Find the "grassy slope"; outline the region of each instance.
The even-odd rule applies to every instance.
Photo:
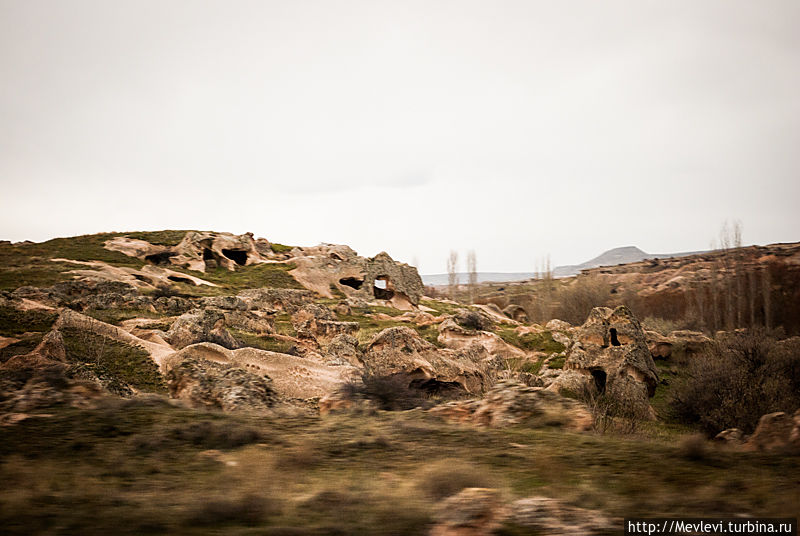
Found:
[[[130,403],[93,410],[59,410],[52,418],[30,419],[16,426],[0,428],[0,475],[7,484],[0,493],[0,523],[7,534],[53,531],[87,534],[134,534],[149,531],[177,534],[426,534],[436,499],[464,486],[488,485],[500,488],[508,499],[534,495],[554,496],[584,507],[601,509],[613,516],[707,515],[798,515],[800,491],[796,481],[797,457],[714,451],[696,460],[668,441],[640,441],[530,429],[487,430],[448,425],[419,413],[380,413],[374,417],[342,416],[326,418],[205,414],[157,404]],[[201,453],[208,449],[222,449],[222,464]],[[289,527],[304,527],[296,532],[287,532]]]

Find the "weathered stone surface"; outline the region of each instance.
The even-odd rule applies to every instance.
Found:
[[[743,433],[740,429],[736,428],[730,428],[732,429],[727,429],[721,432],[714,437],[715,441],[726,443],[726,444],[739,445],[743,442],[745,437]]]
[[[598,391],[607,390],[616,397],[631,404],[637,404],[649,409],[648,398],[654,394],[658,381],[657,370],[647,345],[644,333],[639,322],[627,307],[620,306],[613,310],[603,307],[594,308],[583,325],[574,329],[574,337],[575,341],[568,351],[564,366],[564,370],[572,370],[590,374]]]
[[[492,354],[505,359],[524,359],[527,355],[524,351],[507,343],[500,337],[496,334],[488,331],[471,330],[463,327],[457,324],[454,319],[448,318],[439,325],[439,334],[437,338],[438,342],[448,348],[455,349],[462,349],[477,343],[484,347],[486,351]]]
[[[204,309],[195,309],[180,316],[172,325],[167,333],[167,339],[174,348],[181,349],[192,344],[203,342],[213,342],[228,348],[236,348],[236,341],[225,328],[225,315],[223,311],[217,309],[208,308]]]
[[[430,412],[450,420],[461,422],[468,422],[491,427],[501,427],[515,425],[540,426],[556,426],[579,431],[592,430],[593,420],[588,408],[576,400],[564,397],[552,391],[537,387],[529,387],[515,381],[502,381],[494,385],[482,399],[474,401],[454,402],[435,407]]]
[[[687,330],[677,330],[670,333],[669,337],[673,342],[682,343],[687,353],[694,354],[698,354],[704,351],[708,345],[712,343],[712,340],[700,332]]]
[[[237,296],[244,300],[248,305],[252,309],[275,310],[284,311],[290,314],[294,314],[306,305],[313,303],[314,295],[311,291],[294,289],[279,289],[263,288],[261,289],[251,289],[240,292]]]
[[[650,351],[653,358],[667,359],[671,356],[673,347],[675,340],[664,336],[658,332],[646,330],[644,332],[649,351]]]
[[[495,365],[493,358],[479,343],[460,350],[440,349],[419,337],[416,331],[405,326],[388,328],[378,333],[366,347],[362,358],[365,368],[379,374],[402,374],[423,387],[442,383],[460,387],[471,393],[481,392],[488,386],[490,379],[490,371]]]
[[[573,326],[567,322],[559,319],[552,319],[546,323],[545,327],[549,330],[555,332],[555,331],[568,332],[572,330]]]
[[[171,396],[188,402],[195,407],[221,409],[225,411],[240,410],[263,410],[273,406],[277,398],[273,390],[270,378],[265,375],[256,375],[236,365],[216,362],[195,357],[187,357],[169,370],[166,376],[167,383]]]
[[[332,364],[349,364],[355,366],[361,366],[361,362],[360,353],[358,349],[358,340],[353,336],[346,334],[339,334],[333,338],[326,351],[326,360]]]
[[[430,536],[491,536],[498,529],[504,516],[503,505],[498,490],[486,488],[465,488],[455,495],[447,498],[438,505],[434,516],[435,524],[430,532]]]
[[[517,525],[531,530],[538,534],[545,534],[554,536],[608,534],[618,533],[620,528],[600,512],[569,506],[555,499],[546,497],[529,497],[512,502],[508,510],[508,521]]]
[[[424,287],[416,268],[395,261],[387,254],[383,252],[371,258],[360,257],[350,248],[345,246],[326,244],[311,248],[295,248],[291,253],[293,262],[297,267],[289,273],[304,286],[326,297],[333,297],[331,287],[347,295],[348,299],[357,298],[369,301],[376,300],[386,300],[397,308],[408,309],[419,303]],[[376,281],[383,281],[384,289],[377,285]]]
[[[237,265],[250,265],[265,260],[264,244],[257,244],[251,233],[236,235],[229,233],[205,232],[189,231],[180,243],[173,247],[154,245],[142,240],[119,237],[106,241],[105,246],[108,250],[117,251],[132,256],[156,265],[170,265],[182,266],[192,270],[203,272],[208,268],[222,267],[231,270]]]
[[[318,304],[306,304],[292,315],[292,323],[298,337],[312,339],[321,344],[328,344],[335,336],[343,334],[351,335],[359,331],[359,324],[355,322],[345,322],[337,321],[335,315],[328,307]]]

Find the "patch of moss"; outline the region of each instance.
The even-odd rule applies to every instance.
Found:
[[[221,267],[201,273],[191,271],[178,267],[170,267],[174,270],[195,276],[218,285],[217,287],[211,287],[207,285],[196,285],[185,283],[178,283],[174,284],[181,294],[192,296],[210,296],[229,295],[245,289],[262,288],[305,289],[289,272],[296,267],[292,264],[276,263],[263,263],[247,266],[238,266],[232,271]]]
[[[172,247],[180,243],[187,233],[192,231],[186,230],[164,230],[162,231],[154,231],[136,232],[124,233],[124,236],[133,239],[143,240],[155,245]]]
[[[123,309],[112,308],[108,309],[91,309],[84,312],[86,315],[106,323],[117,325],[123,321],[135,318],[160,318],[164,315],[145,309]],[[168,330],[170,324],[166,324]],[[157,329],[163,329],[161,326]]]
[[[420,304],[432,309],[436,312],[436,316],[444,314],[451,315],[456,313],[459,309],[468,308],[466,306],[448,303],[437,300],[421,300]]]
[[[49,331],[58,316],[55,312],[35,310],[23,311],[7,306],[0,306],[0,335],[5,336],[13,336],[28,332],[40,332]]]
[[[154,361],[150,358],[149,354],[139,347],[129,345],[86,331],[73,328],[65,328],[62,333],[67,354],[67,360],[77,365],[81,365],[102,379],[106,378],[114,382],[125,384],[142,391],[160,393],[166,392],[164,381]]]
[[[548,367],[552,369],[562,369],[564,365],[566,357],[562,356],[557,356],[549,361],[548,363]]]
[[[346,299],[346,295],[333,283],[332,282],[329,286],[331,292],[334,297],[335,298],[342,299]]]

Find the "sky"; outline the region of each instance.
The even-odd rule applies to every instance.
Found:
[[[548,254],[553,265],[577,264],[613,247],[635,245],[650,253],[706,250],[726,220],[741,220],[745,244],[800,241],[800,4],[796,0],[582,1],[358,1],[0,0],[0,239],[19,241],[110,231],[189,229],[247,232],[284,244],[345,243],[367,257],[383,251],[428,273],[445,273],[448,252],[459,251],[462,271],[468,250],[476,251],[478,271],[534,272]]]

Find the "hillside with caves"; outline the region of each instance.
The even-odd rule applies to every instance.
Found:
[[[3,534],[433,534],[620,534],[623,517],[799,516],[800,493],[800,243],[743,247],[583,268],[576,276],[448,287],[424,285],[416,269],[384,253],[365,258],[346,245],[290,246],[251,235],[170,229],[156,232],[102,233],[40,242],[0,243],[0,509]]]

